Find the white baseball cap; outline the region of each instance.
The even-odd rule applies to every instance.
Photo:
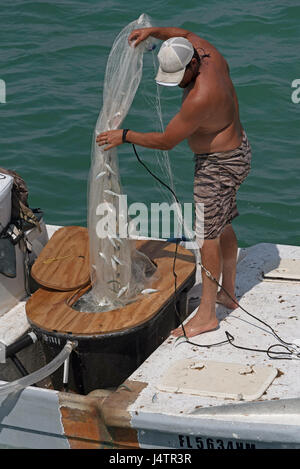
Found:
[[[162,45],[158,54],[159,65],[160,64],[157,75],[155,79],[159,85],[170,86],[176,86],[181,82],[185,72],[186,67],[191,60],[194,54],[194,47],[188,40],[182,37],[174,37],[165,41]]]

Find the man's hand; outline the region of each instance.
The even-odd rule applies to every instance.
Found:
[[[134,43],[134,47],[135,47],[141,42],[147,39],[151,34],[152,28],[140,28],[142,29],[137,29],[131,32],[128,38],[128,41],[131,46],[131,42],[135,41]]]
[[[104,132],[100,134],[96,137],[96,142],[97,142],[99,146],[107,145],[109,145],[104,148],[104,152],[105,151],[109,150],[123,143],[122,138],[123,134],[123,130],[122,129],[118,129],[116,130],[112,130]]]

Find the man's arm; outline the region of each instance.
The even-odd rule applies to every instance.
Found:
[[[194,133],[199,126],[199,114],[182,108],[179,113],[170,121],[163,133],[156,132],[150,133],[142,133],[129,130],[127,134],[127,141],[144,147],[163,150],[170,150]]]
[[[201,42],[201,38],[197,35],[187,30],[181,28],[171,27],[151,27],[149,28],[143,28],[132,31],[128,38],[129,43],[135,41],[134,44],[135,47],[141,42],[145,40],[150,36],[164,41],[173,37],[183,37],[189,40],[195,48],[199,47]]]
[[[129,130],[126,137],[127,142],[149,148],[164,150],[170,150],[194,133],[201,124],[201,120],[200,116],[205,114],[205,108],[204,103],[200,105],[199,103],[191,105],[185,102],[180,111],[170,122],[167,126],[164,132],[160,132],[142,133]],[[121,144],[123,131],[121,130],[113,130],[111,131],[104,132],[97,137],[96,141],[100,146],[107,145],[103,150],[108,150]]]

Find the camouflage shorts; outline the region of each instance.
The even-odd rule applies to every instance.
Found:
[[[249,173],[251,164],[251,147],[248,141],[247,135],[244,131],[241,145],[236,149],[229,151],[194,155],[195,164],[194,183],[194,201],[196,209],[195,225],[194,229],[198,238],[207,239],[215,239],[221,234],[226,225],[230,224],[234,218],[239,215],[236,203],[236,194],[239,187]],[[197,203],[203,204],[203,210],[197,209]]]

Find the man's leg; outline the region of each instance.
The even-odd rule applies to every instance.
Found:
[[[230,224],[225,227],[220,237],[220,243],[222,254],[223,261],[222,276],[222,285],[235,301],[237,301],[235,294],[236,265],[237,257],[238,245],[236,236],[231,224]],[[233,309],[237,308],[237,306],[222,289],[218,293],[217,298],[217,302],[222,304],[228,308]]]
[[[187,337],[192,337],[201,333],[210,331],[214,329],[218,326],[218,322],[215,309],[216,303],[218,286],[215,281],[211,280],[202,268],[202,293],[201,302],[197,312],[189,322],[184,326],[185,332]],[[217,238],[205,240],[201,249],[201,262],[206,269],[210,272],[215,279],[219,281],[222,265],[222,254],[220,241],[220,237]],[[179,336],[183,334],[182,326],[180,326],[170,333],[175,336]]]

